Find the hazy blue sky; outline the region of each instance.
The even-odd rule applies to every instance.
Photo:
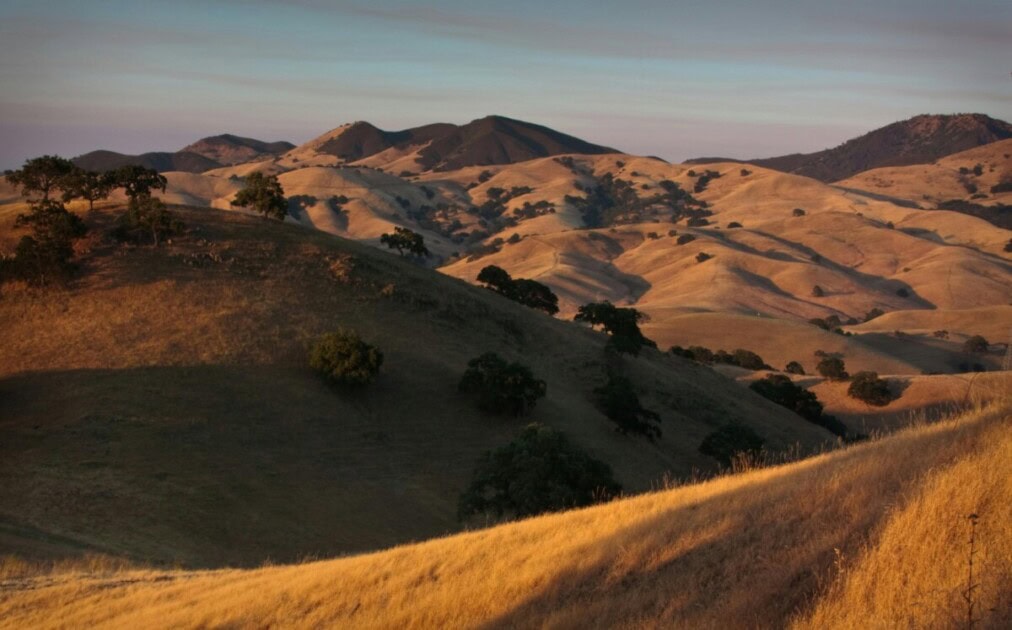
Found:
[[[16,167],[25,157],[56,152],[69,157],[98,147],[122,151],[175,150],[200,137],[224,132],[299,143],[347,121],[368,120],[388,130],[437,121],[461,123],[492,113],[529,120],[626,151],[677,160],[702,155],[753,157],[826,148],[869,129],[919,113],[981,112],[1012,120],[1012,0],[685,1],[667,0],[586,1],[460,0],[427,3],[403,1],[245,0],[0,0],[0,168]]]

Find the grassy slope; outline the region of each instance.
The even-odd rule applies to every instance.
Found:
[[[567,432],[577,444],[611,464],[628,490],[646,490],[668,471],[678,476],[712,463],[696,451],[705,434],[734,417],[753,426],[774,446],[815,446],[831,436],[704,368],[652,352],[625,363],[647,406],[662,414],[664,438],[656,444],[617,435],[591,402],[591,390],[603,380],[603,335],[553,319],[487,292],[366,246],[314,231],[226,212],[179,209],[191,232],[160,249],[115,247],[98,237],[112,219],[105,210],[88,219],[98,227],[82,245],[80,278],[65,290],[35,291],[7,284],[0,300],[0,540],[3,549],[33,555],[64,555],[88,550],[195,566],[246,564],[373,549],[457,530],[455,503],[480,452],[507,442],[527,421],[483,416],[455,388],[468,359],[489,350],[523,361],[548,382],[548,394],[530,417]],[[368,391],[349,396],[326,387],[306,368],[306,346],[320,333],[348,325],[382,348],[386,358],[381,377]],[[10,213],[0,216],[0,248],[16,239]],[[348,266],[350,282],[339,281],[330,267]]]
[[[798,463],[735,476],[363,556],[284,567],[206,572],[76,572],[38,576],[9,574],[0,594],[0,616],[9,626],[216,627],[535,627],[813,627],[962,627],[966,609],[959,596],[965,586],[967,514],[978,513],[976,564],[977,628],[1005,627],[1012,610],[1008,587],[1012,578],[1012,485],[1007,467],[1012,450],[1008,407],[988,409]]]

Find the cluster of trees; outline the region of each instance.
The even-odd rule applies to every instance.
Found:
[[[854,375],[848,389],[848,395],[874,406],[886,406],[894,399],[886,380],[880,378],[875,371],[860,371]]]
[[[787,376],[780,374],[773,374],[752,382],[750,389],[767,399],[794,412],[806,420],[827,429],[835,435],[848,439],[848,430],[846,426],[832,415],[823,414],[824,407],[817,398],[815,394],[797,385]]]
[[[770,365],[766,364],[760,355],[752,351],[740,348],[735,350],[731,353],[721,350],[714,352],[707,348],[700,346],[692,346],[685,348],[676,345],[669,349],[669,353],[701,363],[708,364],[723,364],[732,365],[755,371],[773,369]]]
[[[692,219],[712,215],[705,202],[696,199],[672,180],[664,180],[659,183],[660,191],[648,197],[641,198],[632,182],[605,173],[590,186],[578,186],[586,192],[584,197],[568,195],[564,199],[581,213],[585,227],[591,228],[607,227],[617,224],[643,221],[644,212],[656,215],[661,212],[670,213],[670,220],[676,221],[684,217]]]
[[[623,307],[617,307],[608,301],[585,304],[579,308],[574,320],[590,324],[593,329],[599,326],[610,335],[609,347],[619,352],[638,355],[640,349],[645,346],[656,348],[656,343],[644,336],[641,331],[638,324],[648,318],[645,314],[633,308]]]
[[[122,238],[150,236],[156,246],[164,236],[181,229],[182,225],[160,201],[151,197],[152,190],[165,190],[166,179],[153,170],[133,165],[102,173],[81,169],[65,158],[49,155],[27,160],[21,169],[5,172],[6,181],[20,190],[29,202],[29,212],[19,215],[14,223],[18,227],[30,227],[33,233],[22,238],[16,246],[14,259],[8,264],[14,275],[36,284],[45,284],[67,277],[73,269],[74,242],[86,233],[86,227],[80,218],[64,205],[75,199],[88,201],[89,211],[93,210],[95,201],[106,199],[114,189],[122,188],[129,199],[128,210],[120,219],[120,224],[114,235]]]
[[[550,315],[554,315],[559,311],[558,298],[547,286],[534,280],[521,278],[515,279],[505,270],[495,265],[490,265],[483,268],[477,276],[477,280],[487,288],[509,299],[520,303],[531,308],[543,311]]]

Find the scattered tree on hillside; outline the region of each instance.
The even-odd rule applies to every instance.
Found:
[[[311,350],[309,360],[310,366],[328,381],[336,385],[356,387],[367,385],[375,379],[383,362],[383,354],[379,349],[363,341],[355,331],[339,329],[335,332],[325,334],[319,338]]]
[[[844,361],[837,357],[831,356],[827,356],[817,364],[816,368],[820,375],[831,380],[845,380],[850,377],[845,368]]]
[[[459,392],[477,395],[479,408],[490,413],[518,416],[529,414],[534,407],[538,399],[545,396],[547,388],[545,381],[536,378],[528,367],[518,363],[509,363],[494,353],[489,352],[469,361],[468,366],[458,386]]]
[[[589,323],[592,327],[601,326],[611,337],[610,344],[616,351],[637,355],[641,347],[645,345],[656,348],[656,343],[643,336],[639,328],[638,323],[646,319],[646,315],[633,308],[626,308],[616,307],[608,301],[585,304],[580,307],[574,320]]]
[[[591,457],[569,442],[563,434],[543,425],[533,424],[525,428],[518,438],[507,445],[485,453],[478,462],[471,483],[461,496],[458,505],[458,519],[464,520],[471,516],[485,514],[497,517],[522,518],[549,512],[584,506],[613,498],[621,491],[621,486],[614,480],[611,468],[605,463]]]
[[[122,188],[131,202],[150,197],[153,190],[161,190],[164,194],[167,184],[166,178],[155,170],[137,165],[127,165],[116,170],[109,176],[115,187]]]
[[[648,440],[653,441],[661,436],[661,430],[657,425],[660,421],[660,415],[642,406],[630,380],[625,377],[609,374],[607,382],[602,386],[595,388],[594,392],[597,405],[605,415],[617,425],[616,430],[624,435],[632,433],[644,435]]]
[[[792,211],[792,215],[795,217],[801,217],[806,215],[806,211],[804,209],[800,208],[794,208]]]
[[[140,242],[150,236],[152,244],[157,247],[163,239],[183,231],[184,225],[159,199],[147,196],[129,202],[127,212],[120,217],[119,225],[114,231],[114,236],[121,240],[130,240],[134,242]]]
[[[723,426],[706,436],[698,449],[702,454],[712,457],[726,467],[730,467],[735,460],[742,457],[754,457],[760,454],[765,441],[753,429],[738,423],[732,423]]]
[[[29,212],[18,215],[14,223],[15,227],[31,227],[32,235],[22,237],[15,249],[14,259],[7,265],[13,275],[35,284],[45,285],[53,281],[66,278],[72,270],[73,242],[85,234],[86,228],[78,216],[68,211],[62,202],[50,196],[56,189],[65,189],[68,177],[75,169],[71,162],[57,156],[44,156],[26,161],[22,169],[5,173],[7,181],[20,189],[22,195],[29,199]]]
[[[74,254],[73,242],[85,234],[86,229],[82,221],[76,214],[69,212],[61,202],[44,197],[32,203],[30,212],[18,216],[15,221],[15,227],[28,226],[32,229],[32,235],[22,237],[15,249],[15,256],[12,264],[14,275],[34,284],[45,285],[57,280],[65,279],[74,268],[70,261]]]
[[[767,364],[766,364],[760,356],[754,352],[743,349],[736,349],[733,354],[731,363],[740,367],[754,371],[766,369],[773,369]]]
[[[407,228],[400,227],[396,227],[393,234],[385,233],[381,235],[380,242],[392,249],[396,249],[399,254],[403,256],[405,252],[418,257],[426,257],[430,256],[430,252],[425,245],[423,236]]]
[[[513,279],[506,270],[494,265],[485,266],[479,273],[476,279],[489,289],[507,298],[532,308],[540,310],[552,315],[558,312],[558,297],[546,286],[534,280],[526,279]]]
[[[982,335],[973,335],[964,342],[963,348],[965,352],[975,354],[983,354],[988,352],[989,347],[989,343]]]
[[[889,389],[887,381],[878,377],[878,373],[871,371],[860,371],[854,375],[847,392],[851,397],[856,398],[870,405],[879,406],[886,406],[892,401],[893,397]]]
[[[712,258],[713,256],[707,253],[703,252],[699,252],[696,256],[697,263],[702,263]]]
[[[865,314],[864,322],[868,322],[881,316],[885,314],[880,308],[874,308],[869,311]]]
[[[266,175],[257,171],[246,176],[243,187],[232,200],[231,205],[239,207],[250,208],[268,218],[283,221],[288,214],[288,205],[283,189],[276,175]]]
[[[46,202],[50,200],[50,194],[58,189],[62,190],[67,184],[67,179],[74,171],[75,167],[71,161],[55,155],[47,155],[27,160],[20,170],[6,172],[5,177],[8,183],[21,189],[21,195],[33,202]]]
[[[116,184],[113,176],[108,173],[100,173],[76,168],[64,179],[63,190],[63,198],[65,202],[78,198],[88,201],[89,211],[94,210],[94,201],[106,199]]]
[[[812,290],[812,297],[820,298],[824,297],[825,293],[821,286],[815,285]]]
[[[805,375],[806,373],[803,367],[798,361],[792,361],[786,364],[785,370],[787,373],[801,375]]]

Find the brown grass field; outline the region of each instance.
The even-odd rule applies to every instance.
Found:
[[[355,557],[257,569],[184,572],[96,565],[43,568],[7,563],[0,592],[0,627],[208,628],[219,627],[493,628],[500,627],[796,627],[801,628],[964,627],[970,614],[976,628],[1006,628],[1012,616],[1012,477],[1007,466],[1012,454],[1009,408],[994,406],[796,463],[757,470],[571,511]],[[972,612],[963,597],[968,587],[970,514],[976,514]]]

